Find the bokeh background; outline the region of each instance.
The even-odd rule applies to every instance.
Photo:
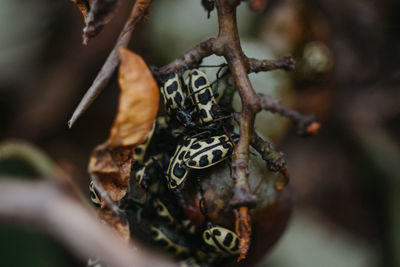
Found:
[[[305,113],[315,113],[320,119],[323,126],[319,135],[309,138],[298,137],[288,121],[278,116],[264,113],[257,117],[257,129],[275,142],[276,146],[286,154],[295,194],[295,209],[287,231],[259,266],[274,267],[351,267],[400,266],[400,70],[399,66],[400,54],[400,2],[396,0],[278,0],[270,0],[265,11],[253,14],[243,2],[239,8],[240,35],[245,52],[252,57],[275,59],[291,53],[297,62],[296,70],[290,73],[279,71],[250,75],[256,90],[278,97],[285,103]],[[81,35],[84,22],[78,9],[69,0],[1,0],[0,6],[0,142],[19,141],[18,153],[6,159],[0,157],[0,174],[24,176],[28,179],[38,178],[37,172],[23,156],[32,152],[31,144],[44,151],[43,155],[36,151],[33,158],[49,158],[75,179],[80,188],[87,194],[88,177],[86,172],[89,155],[94,146],[104,141],[115,114],[118,97],[116,77],[70,131],[66,123],[86,90],[90,85],[111,50],[127,16],[133,1],[122,0],[116,15],[99,36],[86,46],[82,45]],[[216,12],[212,12],[210,20],[200,4],[200,0],[165,0],[154,1],[148,21],[140,23],[134,33],[130,48],[143,56],[150,65],[162,66],[203,40],[217,34]],[[0,253],[2,266],[85,266],[52,238],[33,229],[0,223]],[[208,58],[205,62],[218,62],[219,58]]]

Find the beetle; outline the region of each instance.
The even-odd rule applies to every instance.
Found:
[[[232,154],[233,149],[233,145],[228,136],[224,134],[222,135],[212,136],[207,138],[203,140],[197,140],[192,144],[187,152],[184,156],[184,161],[187,167],[197,169],[201,169],[209,167],[220,162],[224,160]]]
[[[89,185],[90,197],[91,201],[96,207],[100,207],[101,205],[101,200],[98,193],[97,193],[95,188],[94,186],[94,182],[92,181],[90,181]]]
[[[185,72],[183,76],[187,76],[185,82],[181,82],[183,78],[180,74],[176,73],[170,75],[160,90],[163,97],[163,100],[169,114],[174,116],[179,123],[188,129],[196,129],[201,125],[212,121],[213,120],[211,108],[216,102],[210,85],[205,74],[199,70],[195,69]]]
[[[147,190],[150,186],[152,181],[152,179],[157,177],[159,172],[158,168],[159,166],[158,161],[162,160],[162,159],[164,155],[160,153],[152,157],[145,162],[140,168],[136,169],[135,176],[135,178],[139,186],[140,186]]]
[[[186,128],[192,129],[196,127],[196,124],[193,119],[193,114],[194,110],[193,106],[189,105],[187,96],[185,92],[182,87],[181,76],[177,73],[172,73],[168,78],[164,84],[160,89],[163,100],[167,110],[168,114],[172,115],[178,122]]]
[[[196,233],[196,228],[194,224],[188,219],[183,219],[181,222],[181,227],[183,232],[190,235],[195,235]]]
[[[152,237],[152,242],[156,245],[161,247],[168,252],[173,253],[176,257],[185,258],[189,257],[190,253],[190,249],[186,242],[179,233],[168,228],[163,225],[150,225],[150,229]]]
[[[169,114],[173,114],[177,109],[184,107],[185,103],[186,96],[183,91],[182,86],[181,80],[178,73],[172,73],[167,79],[163,86],[161,86],[160,90],[165,104],[168,112]]]
[[[165,175],[168,184],[168,188],[173,189],[177,187],[183,182],[187,175],[189,170],[183,161],[184,157],[191,145],[196,139],[187,137],[185,136],[177,147],[174,154],[171,158],[167,171]]]
[[[165,225],[170,226],[174,225],[177,229],[181,230],[185,234],[192,235],[196,234],[196,229],[192,222],[184,216],[183,211],[178,208],[176,203],[175,205],[171,203],[171,200],[167,202],[163,202],[160,197],[155,197],[152,201],[152,205],[158,218],[162,220]]]
[[[212,89],[205,73],[197,69],[193,69],[186,73],[187,77],[185,80],[186,90],[187,88],[187,93],[192,103],[196,107],[196,111],[198,118],[198,123],[202,125],[203,124],[213,121],[212,107],[216,102]]]
[[[180,185],[185,179],[190,169],[201,169],[209,167],[224,160],[232,154],[233,149],[233,145],[228,136],[224,134],[222,135],[212,136],[205,139],[193,138],[185,137],[182,143],[177,148],[173,156],[170,161],[169,166],[165,175],[170,189],[174,189]]]
[[[134,156],[135,162],[137,162],[139,164],[143,164],[146,155],[147,149],[153,136],[156,126],[156,122],[154,122],[147,137],[145,141],[134,149]]]
[[[152,202],[153,207],[155,210],[158,217],[165,221],[166,225],[172,225],[175,223],[175,219],[174,218],[171,214],[166,205],[162,202],[160,198],[154,198]]]
[[[226,228],[219,226],[212,225],[203,232],[203,241],[216,252],[220,253],[222,255],[228,256],[235,255],[239,254],[238,245],[239,247],[239,239],[237,235],[232,231]]]

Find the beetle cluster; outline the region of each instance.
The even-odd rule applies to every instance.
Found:
[[[229,125],[224,124],[217,111],[221,109],[219,109],[212,89],[205,74],[199,70],[195,69],[186,72],[182,75],[172,74],[161,88],[162,96],[168,112],[172,119],[176,121],[182,128],[182,133],[183,137],[178,144],[169,164],[165,178],[166,178],[170,189],[175,189],[184,181],[190,169],[201,169],[209,167],[218,163],[226,159],[232,154],[233,148],[233,144],[232,139],[229,133]]]
[[[137,147],[134,152],[135,161],[131,168],[131,177],[126,194],[119,204],[119,208],[126,216],[132,235],[145,241],[151,239],[151,243],[180,260],[183,266],[209,266],[228,258],[237,255],[239,242],[237,235],[232,231],[224,227],[212,224],[208,219],[206,209],[200,211],[204,216],[204,222],[202,226],[194,225],[186,216],[182,207],[182,193],[184,181],[190,171],[207,168],[227,159],[232,155],[234,136],[232,126],[224,120],[226,116],[221,113],[211,86],[205,74],[196,68],[181,74],[176,73],[171,75],[161,87],[161,92],[168,115],[157,118],[144,143]],[[101,201],[91,182],[90,186],[91,200],[97,206],[101,205]]]

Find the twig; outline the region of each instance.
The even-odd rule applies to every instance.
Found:
[[[99,181],[97,175],[93,174],[92,173],[91,178],[92,180],[95,188],[98,192],[101,200],[104,200],[104,204],[103,205],[108,207],[112,212],[114,216],[115,216],[119,219],[121,219],[121,216],[120,211],[118,207],[112,200],[107,192],[103,187],[99,185]]]
[[[126,246],[109,228],[100,223],[93,212],[89,210],[66,192],[60,185],[54,182],[47,181],[41,182],[33,182],[19,181],[10,178],[0,177],[0,219],[36,227],[50,234],[56,238],[73,252],[76,256],[85,261],[91,256],[100,254],[103,261],[113,267],[150,266],[177,266],[166,259],[149,253],[137,247],[134,248]]]
[[[153,67],[153,72],[157,78],[158,77],[160,81],[164,81],[169,74],[181,71],[182,70],[194,68],[198,66],[201,63],[202,59],[213,54],[215,49],[214,46],[216,42],[216,38],[211,38],[197,45],[191,49],[186,52],[181,56],[175,60],[159,69]]]
[[[255,73],[263,71],[269,71],[278,69],[282,69],[286,71],[290,71],[294,70],[295,66],[295,62],[292,56],[291,55],[287,55],[282,58],[277,60],[261,60],[253,58],[248,58],[248,62],[249,66],[248,71],[250,73],[254,72]]]
[[[251,145],[261,156],[264,161],[266,161],[266,165],[267,169],[273,172],[279,172],[281,175],[283,177],[275,182],[275,188],[278,190],[283,190],[288,183],[290,179],[290,175],[287,169],[286,161],[283,153],[275,149],[270,141],[264,139],[255,132],[254,132],[251,139]]]
[[[287,117],[297,124],[298,132],[301,135],[312,134],[316,134],[320,127],[318,120],[314,115],[305,115],[288,107],[284,105],[277,99],[270,96],[265,95],[261,94],[257,94],[258,102],[260,108],[274,113],[277,113],[283,116]]]
[[[277,172],[282,169],[285,168],[286,170],[286,161],[282,152],[276,150],[271,142],[267,140],[265,140],[255,132],[254,132],[251,138],[251,145],[261,156],[264,161],[266,161],[267,165],[267,169],[273,172]]]
[[[152,0],[137,0],[131,12],[130,16],[124,26],[113,49],[107,59],[100,71],[96,77],[93,83],[84,96],[78,106],[75,110],[71,118],[68,122],[69,129],[71,128],[78,118],[83,114],[105,87],[106,87],[119,63],[119,59],[117,51],[120,46],[126,47],[131,39],[132,33],[137,23],[145,18]]]

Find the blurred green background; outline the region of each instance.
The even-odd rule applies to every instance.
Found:
[[[238,23],[243,47],[247,55],[258,58],[276,59],[290,53],[296,59],[296,70],[290,73],[279,71],[250,75],[255,90],[278,97],[285,103],[303,112],[316,114],[321,120],[323,127],[319,135],[308,139],[297,137],[288,120],[264,112],[257,116],[256,128],[272,140],[286,155],[296,195],[295,211],[287,230],[276,246],[259,266],[274,267],[347,267],[400,266],[400,73],[399,64],[400,18],[398,14],[400,3],[396,0],[312,0],[308,1],[286,0],[270,0],[265,11],[253,14],[243,2],[238,9]],[[88,178],[86,172],[88,158],[93,147],[105,140],[116,111],[118,88],[115,77],[107,88],[71,130],[67,130],[67,121],[112,48],[134,1],[122,1],[113,20],[106,26],[101,34],[86,46],[82,45],[81,35],[84,22],[78,9],[68,0],[11,1],[1,0],[0,6],[0,141],[16,138],[40,147],[45,153],[31,157],[46,161],[47,156],[73,177],[82,190],[87,193]],[[149,65],[162,66],[203,40],[217,35],[217,21],[215,10],[208,19],[198,0],[166,0],[154,1],[148,21],[138,25],[134,33],[130,48],[143,56]],[[66,249],[51,238],[32,229],[1,223],[0,233],[1,266],[84,266],[83,262],[77,261]],[[18,154],[11,157],[0,155],[0,174],[36,179],[43,174],[37,171],[37,161],[33,162]],[[209,57],[203,63],[210,64],[223,60],[217,57]],[[22,154],[31,152],[31,146],[23,143]]]

